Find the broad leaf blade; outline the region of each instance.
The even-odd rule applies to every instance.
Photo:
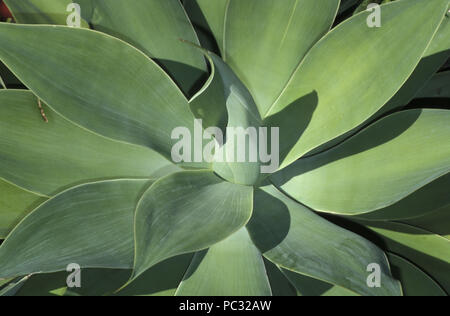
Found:
[[[247,87],[254,98],[261,115],[263,118],[288,82],[292,74],[309,49],[330,29],[337,12],[339,1],[335,0],[324,1],[308,0],[269,0],[265,1],[253,0],[240,1],[228,0],[223,8],[224,1],[199,0],[198,3],[206,19],[210,24],[222,52],[222,57],[232,68]],[[214,26],[222,24],[219,28]]]
[[[31,92],[22,90],[5,90],[0,92],[0,177],[5,179],[23,188],[42,195],[52,195],[70,186],[99,179],[133,177],[156,178],[160,175],[177,169],[174,165],[152,150],[139,146],[114,141],[95,134],[73,124],[57,114],[44,104],[44,110],[49,123],[45,123],[39,112],[38,99]]]
[[[74,10],[68,10],[68,6],[74,2],[71,0],[22,0],[18,1],[14,0],[4,0],[4,1],[10,10],[14,18],[17,23],[36,24],[55,24],[66,25],[68,17]],[[80,20],[81,26],[88,27],[88,23],[86,21]]]
[[[91,9],[91,15],[83,17],[90,22],[94,29],[114,36],[128,42],[145,53],[150,57],[157,59],[180,86],[186,94],[192,95],[199,80],[205,75],[206,69],[205,61],[201,53],[194,48],[183,44],[180,39],[189,41],[198,44],[198,40],[194,30],[179,0],[135,0],[131,3],[127,1],[115,0],[77,0],[82,8],[86,6]]]
[[[255,192],[254,209],[252,218],[247,226],[254,243],[268,259],[283,268],[321,280],[341,287],[361,295],[401,295],[400,284],[392,278],[386,256],[378,247],[358,235],[337,226],[327,221],[300,204],[288,198],[271,185]],[[369,288],[366,283],[368,277],[367,268],[370,263],[379,263],[383,281],[382,288]]]
[[[402,286],[405,296],[447,296],[444,290],[430,277],[416,266],[410,262],[397,255],[388,253],[388,257],[391,265],[392,271],[401,282]]]
[[[396,113],[377,122],[355,136],[338,146],[321,154],[300,160],[273,176],[274,182],[292,197],[318,211],[348,215],[362,214],[392,205],[434,180],[448,173],[450,169],[450,127],[449,122],[450,112],[443,110],[411,110]]]
[[[181,254],[204,249],[226,238],[246,224],[251,215],[252,209],[252,188],[224,182],[210,171],[193,171],[177,173],[163,178],[154,183],[143,196],[138,205],[135,223],[136,251],[133,280],[149,268],[165,259]]]
[[[176,295],[181,296],[269,296],[272,294],[262,257],[258,249],[254,245],[249,236],[245,228],[241,229],[223,241],[214,245],[207,250],[200,252],[196,254],[180,285],[177,290]]]
[[[175,84],[163,70],[144,54],[128,44],[112,37],[95,31],[58,26],[0,24],[0,59],[38,96],[53,109],[75,123],[108,137],[122,141],[145,146],[156,150],[171,160],[172,145],[176,142],[170,138],[173,129],[181,126],[193,130],[194,118],[188,107],[187,100]],[[87,51],[86,47],[96,47]]]
[[[448,0],[429,0],[426,7],[421,0],[412,0],[408,1],[400,1],[381,6],[382,28],[369,28],[366,21],[370,12],[364,12],[353,17],[336,27],[312,48],[296,71],[288,85],[269,113],[271,116],[276,114],[283,115],[281,111],[288,107],[297,107],[304,108],[305,115],[312,118],[307,126],[300,126],[302,137],[294,142],[281,144],[282,150],[287,150],[286,157],[281,166],[286,166],[316,147],[355,128],[375,113],[396,93],[411,74],[431,41],[443,18],[448,4]],[[304,97],[313,93],[317,95],[317,106],[311,105],[311,100]],[[281,131],[281,141],[288,134]],[[288,110],[284,116],[291,115]],[[395,72],[387,71],[395,68]],[[411,24],[411,19],[416,22]]]
[[[399,255],[413,263],[433,278],[449,293],[450,289],[450,240],[427,231],[416,227],[404,224],[391,222],[379,222],[357,221],[364,225],[381,237],[388,251]]]
[[[288,270],[282,269],[283,273],[294,286],[296,288],[298,296],[358,296],[357,294],[344,288],[303,275]]]
[[[210,60],[218,76],[220,76],[223,86],[226,106],[228,114],[228,120],[226,133],[226,139],[224,140],[223,151],[219,156],[216,151],[216,156],[213,165],[214,171],[223,178],[234,183],[246,185],[252,185],[258,182],[261,178],[261,168],[260,157],[257,153],[256,159],[252,162],[250,156],[251,148],[258,149],[258,130],[262,125],[262,121],[255,103],[251,95],[245,86],[236,76],[230,68],[225,64],[221,58],[212,53],[207,53]],[[240,152],[245,149],[241,160],[239,161]],[[233,128],[235,133],[230,132]]]
[[[0,239],[4,239],[19,221],[29,212],[45,201],[48,197],[41,196],[24,190],[1,179],[0,180]]]
[[[432,214],[437,210],[450,204],[450,195],[448,194],[450,185],[450,173],[447,174],[435,180],[397,202],[385,208],[369,213],[357,216],[359,218],[369,220],[404,220],[418,218]]]
[[[36,273],[63,271],[70,263],[77,263],[83,268],[131,268],[133,260],[133,222],[136,203],[149,184],[149,180],[114,180],[87,184],[79,186],[64,192],[49,200],[27,216],[11,233],[0,247],[0,278]]]

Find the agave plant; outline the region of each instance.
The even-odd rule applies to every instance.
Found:
[[[450,56],[449,0],[410,0],[386,1],[374,11],[359,10],[362,0],[137,0],[133,1],[79,0],[5,0],[16,23],[0,23],[0,59],[22,86],[13,90],[2,69],[6,89],[0,90],[0,234],[0,293],[24,295],[252,295],[447,295],[450,290],[449,192],[450,170],[450,111],[430,103],[448,83],[448,73],[438,72]],[[278,128],[279,137],[268,137],[268,149],[279,148],[279,167],[269,175],[260,172],[265,162],[173,161],[174,129],[181,127],[195,135],[197,120],[201,119],[200,132],[213,127]],[[67,267],[81,266],[81,288],[69,286]],[[227,134],[224,149],[233,149],[232,136]],[[379,17],[381,25],[373,27],[367,20]],[[407,105],[418,95],[421,105]],[[69,21],[78,22],[80,27],[67,27]]]

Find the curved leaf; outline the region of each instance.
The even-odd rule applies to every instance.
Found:
[[[397,255],[393,254],[388,254],[388,257],[391,264],[393,273],[395,273],[397,278],[401,281],[403,290],[406,296],[447,296],[445,292],[436,282],[417,267],[411,263]]]
[[[127,1],[93,0],[77,0],[81,7],[88,7],[91,11],[82,17],[90,22],[94,29],[114,36],[128,42],[145,53],[150,57],[157,59],[162,65],[174,78],[186,94],[192,94],[198,81],[202,78],[206,71],[206,65],[202,54],[197,50],[180,42],[181,39],[199,44],[194,30],[179,0],[134,0],[131,4]]]
[[[395,203],[385,208],[369,213],[357,216],[359,218],[369,220],[401,220],[417,218],[431,214],[435,211],[450,204],[450,195],[448,194],[450,185],[450,173],[447,174],[435,180]]]
[[[102,135],[122,141],[145,146],[156,150],[170,159],[172,146],[176,142],[170,138],[175,127],[186,127],[193,131],[194,117],[190,111],[187,100],[175,84],[161,68],[140,51],[122,41],[99,32],[60,26],[22,25],[3,23],[0,26],[0,59],[40,98],[53,109],[70,120]],[[96,47],[87,51],[86,47]]]
[[[401,89],[397,92],[387,104],[380,109],[380,111],[375,115],[378,116],[391,110],[408,104],[432,77],[439,69],[450,57],[450,17],[446,15],[427,49],[422,57],[420,62],[412,74],[404,84]]]
[[[31,92],[22,90],[5,90],[0,92],[0,177],[30,191],[43,195],[52,195],[68,187],[78,184],[105,178],[143,177],[147,178],[156,177],[171,170],[178,170],[175,166],[160,155],[147,148],[113,141],[94,134],[71,123],[44,105],[44,110],[49,123],[44,122],[39,112],[38,100]]]
[[[226,239],[214,245],[207,250],[196,254],[180,285],[177,290],[176,295],[181,296],[269,296],[272,294],[262,257],[258,249],[254,245],[249,236],[245,228],[242,229],[230,236]]]
[[[154,183],[143,196],[138,205],[135,222],[136,250],[133,279],[139,276],[149,268],[165,259],[181,254],[204,249],[224,239],[241,228],[250,218],[252,210],[252,188],[224,182],[210,171],[193,171],[177,173],[163,178]]]
[[[16,281],[14,281],[9,284],[0,290],[0,296],[13,296],[22,288],[25,283],[30,277],[31,276],[26,276],[22,278],[21,278]]]
[[[133,260],[133,222],[136,203],[149,184],[149,180],[115,180],[86,184],[73,188],[58,195],[43,204],[25,218],[10,234],[0,247],[0,278],[4,278],[33,273],[40,273],[64,271],[69,263],[77,263],[83,268],[131,268]]]
[[[11,0],[4,0],[4,1],[10,10],[14,18],[17,23],[36,24],[55,24],[66,25],[67,19],[73,10],[68,11],[68,5],[74,2],[71,0],[23,0],[19,1]],[[82,27],[88,27],[88,23],[84,20],[80,20]]]
[[[442,110],[411,110],[396,113],[377,122],[340,145],[321,154],[300,160],[291,166],[273,176],[275,183],[297,200],[318,211],[348,215],[367,213],[393,204],[434,180],[448,173],[450,169],[450,111]]]
[[[67,288],[66,280],[70,272],[62,272],[33,275],[16,294],[16,296],[103,296],[107,295],[116,296],[148,296],[173,295],[189,265],[192,259],[192,254],[189,254],[175,257],[160,263],[147,271],[138,279],[122,291],[116,292],[128,279],[132,270],[118,269],[81,269],[81,288]]]
[[[18,187],[0,179],[0,239],[4,239],[17,223],[29,212],[43,202],[48,198],[24,190]]]
[[[253,96],[263,118],[280,94],[298,65],[308,51],[331,27],[337,12],[339,1],[335,0],[324,1],[308,0],[287,0],[283,1],[273,0],[262,1],[256,0],[237,1],[227,0],[224,7],[224,1],[199,0],[198,3],[211,27],[222,52],[222,57],[232,68],[247,87]]]
[[[418,92],[450,57],[450,17],[446,15],[432,41],[423,55],[417,67],[400,89],[386,104],[367,120],[359,126],[340,136],[316,148],[304,156],[310,156],[324,151],[340,143],[350,136],[355,134],[363,127],[393,110],[398,109],[408,104],[415,97]]]
[[[288,107],[303,107],[304,116],[311,117],[309,124],[299,126],[302,131],[301,137],[290,144],[279,145],[284,148],[291,148],[282,164],[283,168],[314,148],[355,128],[375,113],[396,93],[411,74],[431,41],[443,18],[448,4],[448,0],[430,0],[425,7],[421,0],[408,0],[395,2],[381,6],[382,27],[369,28],[366,21],[370,13],[363,12],[342,23],[330,32],[312,48],[296,71],[285,90],[269,112],[271,116],[281,112]],[[312,93],[317,95],[317,106],[311,106],[311,100],[304,97]],[[395,73],[379,69],[396,69]],[[286,135],[281,130],[281,140]],[[289,117],[289,110],[284,116]]]
[[[450,240],[421,229],[408,225],[390,222],[378,222],[358,221],[381,237],[388,251],[400,255],[404,258],[412,262],[437,281],[444,289],[448,294],[450,290]]]
[[[450,239],[450,203],[445,206],[437,210],[422,217],[411,219],[403,220],[404,223],[432,232],[448,239]],[[448,185],[447,188],[448,191]]]
[[[222,81],[223,86],[228,117],[227,128],[238,128],[245,132],[249,128],[257,132],[257,128],[261,127],[262,121],[255,103],[248,90],[232,71],[219,57],[212,53],[207,53],[208,58],[210,59]],[[261,164],[258,154],[254,162],[250,162],[250,147],[257,148],[257,134],[255,139],[250,136],[241,137],[236,129],[236,135],[232,133],[227,129],[225,144],[223,146],[223,153],[220,157],[221,161],[216,159],[213,164],[214,171],[223,178],[231,182],[246,185],[252,185],[259,182],[261,175]],[[245,149],[245,159],[240,163],[238,158],[240,149]],[[229,163],[228,160],[229,156],[233,157]],[[220,146],[220,141],[215,139]]]
[[[297,290],[298,296],[358,296],[357,294],[344,288],[325,282],[303,275],[288,270],[282,269],[283,273],[289,280],[294,286]]]
[[[305,207],[290,199],[271,186],[255,191],[253,217],[247,226],[254,243],[268,259],[281,267],[346,289],[352,292],[362,295],[401,295],[400,284],[391,277],[388,262],[384,253],[372,243],[353,233],[337,226],[320,217]],[[366,283],[368,277],[367,268],[370,263],[379,263],[383,281],[381,288],[369,288]]]

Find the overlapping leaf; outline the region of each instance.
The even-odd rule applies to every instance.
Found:
[[[254,209],[252,218],[248,225],[249,232],[255,244],[268,259],[283,268],[333,284],[360,295],[401,295],[400,284],[392,278],[386,256],[378,247],[361,237],[335,225],[318,216],[308,209],[285,196],[273,187],[269,186],[255,192]],[[368,288],[367,283],[367,276],[366,269],[371,262],[379,264],[384,282],[381,288]]]
[[[291,0],[282,1],[272,0],[265,1],[251,0],[244,1],[224,0],[213,1],[205,0],[199,0],[197,2],[221,49],[223,59],[230,65],[252,94],[262,117],[266,115],[270,107],[282,91],[297,66],[310,48],[317,41],[330,29],[338,9],[339,1]]]
[[[450,126],[448,122],[450,118],[450,112],[443,110],[410,110],[391,115],[377,122],[357,135],[338,146],[321,154],[300,160],[273,176],[274,181],[287,193],[301,202],[318,211],[351,215],[360,214],[383,208],[393,204],[436,179],[448,173],[450,169]]]
[[[181,254],[204,249],[224,239],[241,228],[250,218],[252,210],[252,188],[225,182],[209,171],[188,171],[170,175],[157,181],[143,196],[138,205],[135,223],[136,245],[136,251],[133,280],[151,267],[165,259]]]
[[[353,17],[342,23],[330,32],[312,48],[296,71],[281,95],[273,105],[268,114],[273,115],[285,110],[284,117],[289,117],[291,112],[284,109],[291,107],[301,107],[307,122],[298,125],[300,138],[289,144],[283,141],[284,137],[288,137],[289,133],[280,133],[282,156],[286,156],[281,166],[286,166],[314,148],[356,127],[378,111],[400,88],[413,71],[427,48],[442,21],[448,5],[447,0],[430,0],[425,7],[421,0],[395,2],[381,6],[382,28],[369,28],[366,21],[370,13],[364,12]],[[315,93],[316,100],[305,97]],[[387,71],[394,68],[395,72]],[[414,24],[408,23],[414,19]]]
[[[94,134],[69,122],[44,105],[44,110],[49,123],[45,123],[39,111],[37,98],[31,92],[22,90],[5,90],[0,92],[0,177],[21,187],[41,195],[52,195],[68,187],[85,182],[109,178],[132,177],[155,178],[175,168],[172,163],[150,149],[125,143],[116,142]]]
[[[95,31],[58,26],[37,26],[6,24],[0,24],[0,59],[39,97],[53,109],[70,120],[102,135],[115,139],[152,148],[171,159],[171,149],[175,141],[171,139],[171,134],[175,127],[185,127],[193,130],[194,118],[189,109],[187,100],[175,84],[161,68],[144,54],[124,42],[112,37]]]
[[[176,294],[180,296],[269,296],[272,294],[262,257],[260,253],[251,240],[245,227],[221,242],[216,244],[207,250],[197,253],[194,258],[181,283],[177,290]],[[217,267],[221,267],[219,272]]]
[[[149,184],[149,180],[112,180],[82,185],[71,189],[60,194],[49,200],[27,216],[11,233],[0,247],[0,279],[10,277],[35,273],[62,271],[71,263],[77,263],[83,268],[131,268],[133,263],[133,250],[134,246],[133,225],[136,203]]]

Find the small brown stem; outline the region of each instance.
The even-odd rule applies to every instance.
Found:
[[[42,117],[45,122],[48,123],[48,118],[47,118],[41,103],[41,101],[38,97],[38,106]]]

